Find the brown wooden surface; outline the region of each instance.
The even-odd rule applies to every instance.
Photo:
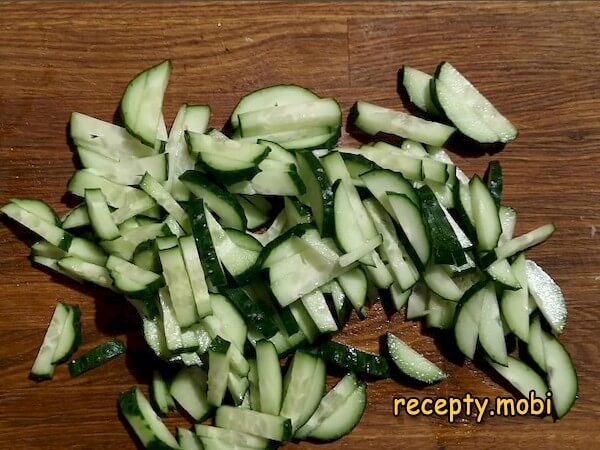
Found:
[[[396,90],[396,71],[403,62],[431,72],[441,59],[451,60],[520,128],[520,138],[494,157],[501,159],[505,175],[505,202],[519,210],[518,233],[550,221],[559,229],[549,243],[529,253],[561,283],[569,305],[569,322],[563,340],[574,358],[580,378],[580,398],[565,420],[487,417],[479,426],[471,417],[451,426],[442,418],[391,417],[392,395],[443,396],[465,394],[496,396],[506,391],[470,363],[453,363],[444,358],[444,339],[423,333],[418,323],[407,323],[397,314],[388,321],[377,306],[368,321],[354,322],[344,331],[343,340],[377,351],[379,336],[390,328],[442,366],[451,375],[447,381],[419,391],[388,380],[369,385],[369,404],[362,422],[350,436],[320,448],[581,448],[597,448],[600,421],[598,325],[599,321],[600,251],[592,226],[600,227],[599,185],[600,149],[600,57],[600,2],[410,2],[376,3],[227,4],[126,3],[90,4],[37,2],[0,4],[0,204],[15,195],[41,197],[63,213],[67,208],[61,200],[74,163],[64,135],[69,113],[76,110],[110,120],[126,83],[137,71],[164,58],[172,58],[174,70],[164,105],[169,124],[181,102],[209,103],[215,111],[210,125],[220,127],[242,93],[273,83],[298,83],[339,99],[346,113],[357,98],[402,109]],[[116,412],[116,395],[134,383],[147,384],[149,368],[134,313],[119,298],[99,289],[83,289],[33,267],[27,258],[29,235],[14,226],[0,226],[0,449],[135,449]],[[73,380],[61,365],[53,381],[38,385],[26,379],[57,298],[81,304],[83,315],[84,351],[112,336],[124,336],[132,349],[127,356]],[[457,160],[468,173],[485,170],[487,156]]]

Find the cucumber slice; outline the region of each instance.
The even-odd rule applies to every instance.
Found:
[[[488,251],[492,250],[497,246],[502,230],[497,207],[491,193],[481,179],[476,175],[471,179],[469,186],[472,206],[473,222],[477,234],[478,248],[481,251]]]
[[[441,123],[432,122],[401,112],[386,108],[362,101],[359,101],[353,105],[350,113],[349,120],[355,124],[361,130],[371,135],[381,132],[392,134],[415,141],[436,146],[442,146],[457,129]]]
[[[90,224],[89,216],[84,202],[74,208],[64,215],[61,219],[61,228],[66,229],[64,230],[82,227]]]
[[[76,376],[98,367],[126,352],[126,346],[122,341],[117,339],[112,339],[90,350],[83,355],[69,363],[69,372],[72,376]]]
[[[529,316],[528,303],[529,291],[527,283],[526,266],[526,261],[525,256],[522,252],[513,262],[510,267],[521,288],[514,290],[504,290],[502,294],[501,307],[502,315],[511,331],[526,344],[529,340]]]
[[[129,160],[151,156],[156,153],[152,146],[145,145],[121,127],[78,112],[73,112],[70,117],[69,128],[69,132],[72,139],[76,146],[83,146],[92,150],[106,157],[119,161]]]
[[[283,389],[283,384],[279,358],[275,346],[269,341],[264,340],[256,343],[256,359],[260,410],[262,412],[273,415],[279,415],[282,403]]]
[[[493,288],[493,284],[485,281],[476,284],[469,289],[463,296],[457,307],[455,315],[454,333],[457,346],[462,353],[470,359],[474,358],[480,331],[480,324],[482,320],[482,310],[485,299],[490,293]]]
[[[215,440],[230,446],[229,448],[237,448],[241,447],[248,448],[264,449],[269,447],[269,442],[267,439],[255,436],[230,429],[221,428],[199,424],[195,426],[195,433],[202,439],[206,439]]]
[[[145,448],[179,449],[178,443],[168,429],[153,410],[151,405],[138,387],[134,387],[120,395],[118,403],[121,411],[126,420],[137,436]]]
[[[227,377],[227,388],[234,402],[235,406],[241,406],[243,403],[247,392],[249,388],[249,382],[247,377],[241,377],[230,371]]]
[[[361,374],[372,376],[376,378],[389,378],[390,374],[389,370],[389,366],[385,358],[379,355],[374,354],[361,351],[356,348],[332,341],[328,341],[320,345],[314,349],[315,354],[322,358],[328,363],[349,371]]]
[[[454,322],[454,319],[457,303],[443,298],[433,292],[430,292],[427,305],[427,313],[426,322],[428,327],[433,328],[438,328],[444,330],[451,329]]]
[[[367,387],[365,383],[360,383],[354,391],[339,408],[330,415],[316,428],[309,433],[308,437],[324,441],[330,441],[341,438],[352,431],[358,424],[365,410],[367,402]]]
[[[495,202],[497,207],[500,208],[502,199],[503,179],[502,170],[500,162],[501,161],[493,160],[488,163],[488,166],[484,175],[484,180]]]
[[[45,334],[44,338],[33,365],[29,376],[36,381],[40,381],[52,378],[55,366],[52,362],[55,353],[61,339],[61,335],[69,317],[70,307],[62,302],[58,302],[55,308],[49,325]]]
[[[567,312],[565,299],[559,286],[542,268],[533,261],[527,259],[526,264],[526,275],[528,288],[538,307],[554,332],[559,335],[563,331],[567,320]]]
[[[304,439],[314,430],[318,427],[329,417],[341,408],[350,395],[358,388],[359,382],[357,377],[351,373],[344,376],[341,381],[322,398],[317,408],[306,424],[296,431],[294,437],[298,439]]]
[[[360,267],[357,267],[339,276],[337,280],[359,316],[364,318],[366,315],[366,310],[365,306],[367,297],[367,287],[368,285],[366,275]]]
[[[224,295],[211,294],[210,298],[213,314],[220,323],[222,332],[221,336],[232,343],[241,353],[244,349],[244,345],[247,337],[247,327],[242,317],[238,311],[228,299]],[[246,375],[242,373],[241,375]]]
[[[184,345],[182,332],[176,317],[171,297],[167,288],[163,288],[159,290],[158,302],[160,309],[159,308],[161,323],[163,328],[162,333],[164,335],[166,347],[170,353],[180,353],[184,351]]]
[[[207,283],[206,283],[200,258],[195,241],[193,236],[186,236],[179,239],[179,244],[184,261],[186,270],[192,291],[198,315],[200,319],[212,313]]]
[[[197,321],[198,317],[195,300],[187,273],[181,249],[178,246],[164,250],[159,250],[159,256],[163,270],[163,275],[171,297],[177,321],[182,328],[188,327]]]
[[[543,379],[531,368],[521,361],[511,356],[507,356],[507,365],[501,365],[488,359],[488,363],[503,377],[515,387],[525,398],[529,398],[530,393],[532,390],[537,398],[545,399],[548,389]]]
[[[408,320],[420,318],[427,315],[429,291],[425,283],[423,282],[418,282],[413,288],[408,298],[407,303],[406,316]]]
[[[483,349],[490,358],[501,365],[507,365],[507,351],[504,331],[495,291],[493,287],[487,288],[482,302],[481,317],[479,323],[479,340]]]
[[[131,260],[137,247],[142,243],[156,238],[164,233],[163,224],[157,223],[144,225],[125,231],[121,232],[121,237],[111,241],[101,241],[100,244],[103,249],[109,253],[113,254],[127,260]]]
[[[104,267],[95,264],[89,263],[77,257],[71,256],[58,260],[58,267],[71,276],[87,281],[91,282],[100,286],[109,288],[112,287],[113,281],[108,270]]]
[[[423,276],[425,283],[434,293],[447,300],[454,301],[459,301],[463,295],[463,291],[456,284],[446,271],[444,266],[440,265],[429,265]]]
[[[157,131],[159,127],[159,122],[162,118],[162,106],[164,94],[167,87],[172,66],[171,61],[165,60],[157,65],[143,71],[130,81],[121,99],[120,110],[127,131],[149,146],[154,146],[157,139]]]
[[[502,233],[499,240],[499,244],[502,244],[512,239],[515,227],[516,227],[517,214],[515,210],[512,208],[504,206],[499,206],[499,213],[502,231]]]
[[[169,388],[167,383],[159,371],[155,369],[153,372],[151,387],[150,392],[152,401],[159,413],[165,416],[172,409],[175,407],[174,399],[169,392]]]
[[[516,290],[521,288],[521,285],[513,271],[507,259],[501,259],[503,260],[498,260],[493,263],[488,267],[487,267],[486,271],[498,284],[506,290]]]
[[[309,90],[303,87],[295,85],[275,85],[269,87],[263,88],[246,95],[239,102],[232,113],[230,121],[233,128],[236,129],[240,126],[238,116],[244,113],[278,106],[295,104],[318,100],[318,96]]]
[[[465,135],[481,143],[506,143],[516,138],[518,134],[517,129],[503,116],[497,110],[488,99],[483,96],[465,77],[448,62],[443,62],[438,66],[435,76],[435,81],[432,85],[434,94],[438,104],[443,110],[447,118]]]
[[[219,216],[224,226],[242,230],[246,228],[247,222],[242,208],[234,195],[219,187],[199,172],[193,170],[189,170],[179,177],[180,179],[193,195],[202,199],[208,208]]]
[[[249,230],[254,230],[263,226],[269,221],[269,216],[258,208],[243,196],[237,196],[237,199],[244,212],[247,222],[247,226]]]
[[[15,204],[21,208],[35,215],[39,218],[53,225],[60,226],[61,222],[52,208],[48,204],[43,201],[37,199],[21,198],[11,198],[10,202]]]
[[[220,406],[222,402],[227,389],[228,374],[230,365],[230,357],[229,352],[230,342],[218,336],[212,342],[209,348],[209,360],[207,401],[214,406]]]
[[[539,315],[534,313],[529,328],[529,339],[527,347],[527,350],[532,359],[538,366],[541,369],[545,372],[547,371],[546,360],[543,343],[543,332]]]
[[[52,364],[56,365],[67,361],[70,357],[78,348],[81,342],[81,334],[80,309],[78,305],[69,305],[69,311],[52,358]]]
[[[205,450],[199,438],[192,431],[185,429],[181,428],[177,428],[177,437],[179,445],[182,450]]]
[[[391,333],[387,332],[387,346],[390,357],[400,371],[406,375],[416,380],[430,384],[446,379],[448,375],[444,372],[436,365],[427,359]]]
[[[156,201],[169,215],[173,217],[186,233],[191,233],[191,227],[188,216],[184,210],[164,187],[147,172],[143,177],[140,183],[140,188]]]
[[[180,370],[171,383],[169,390],[171,395],[179,406],[185,410],[195,422],[201,422],[212,414],[213,408],[208,401],[206,396],[207,386],[207,376],[205,371],[199,367],[188,367]]]
[[[298,170],[294,164],[290,164],[283,170],[279,169],[275,170],[262,170],[258,173],[250,180],[233,184],[228,187],[229,191],[236,194],[254,195],[259,194],[263,195],[286,196],[302,196],[306,191],[305,184],[298,174]]]
[[[292,434],[307,422],[317,408],[320,401],[324,394],[326,385],[326,371],[325,364],[321,359],[300,351],[295,353],[284,379],[283,386],[283,399],[281,407],[280,415],[289,418],[291,422]]]
[[[314,220],[318,227],[322,237],[330,237],[334,235],[335,226],[334,223],[334,204],[333,191],[329,180],[317,158],[311,153],[297,154],[299,174],[301,178],[306,186],[306,193],[300,197],[302,201],[310,206]]]
[[[276,334],[279,329],[268,313],[260,304],[256,302],[241,288],[224,288],[222,292],[236,308],[245,319],[246,323],[253,326],[267,338],[269,338]]]
[[[414,204],[418,204],[418,198],[412,186],[401,174],[386,170],[378,169],[380,170],[373,170],[361,175],[360,179],[364,182],[366,186],[374,197],[379,201],[389,214],[393,216],[394,212],[389,201],[387,194],[389,192],[406,195]]]
[[[393,212],[392,216],[400,226],[399,235],[412,259],[416,264],[420,264],[420,269],[425,268],[431,256],[432,250],[427,231],[421,212],[418,206],[411,201],[409,197],[403,194],[395,194],[389,193],[388,198]]]
[[[433,77],[426,73],[414,68],[404,65],[401,70],[402,84],[411,102],[422,111],[437,117],[443,117],[443,113],[437,108],[431,97],[430,83],[433,79]]]
[[[93,229],[100,239],[105,240],[112,240],[117,238],[120,236],[120,232],[111,216],[109,208],[105,197],[100,189],[86,189],[84,194],[87,212]]]
[[[227,406],[222,406],[217,409],[215,419],[215,425],[218,427],[233,430],[276,441],[283,442],[289,441],[292,436],[292,430],[291,421],[284,417],[271,415],[246,409]]]
[[[322,292],[318,289],[301,297],[301,301],[310,317],[318,329],[319,333],[323,334],[332,333],[338,330],[337,324],[327,304],[327,302]]]

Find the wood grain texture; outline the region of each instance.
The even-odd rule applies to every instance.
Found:
[[[68,209],[61,200],[74,165],[65,134],[69,112],[76,110],[110,120],[126,83],[137,71],[166,57],[174,61],[174,71],[165,102],[165,116],[170,123],[182,101],[211,104],[214,114],[210,125],[221,126],[241,94],[273,83],[299,83],[338,99],[346,112],[357,98],[402,109],[396,90],[396,71],[404,63],[431,71],[441,59],[453,61],[518,127],[522,135],[494,157],[502,160],[505,176],[505,202],[519,210],[518,233],[550,221],[559,229],[549,243],[529,253],[561,284],[569,305],[569,323],[563,339],[578,367],[581,396],[570,414],[559,422],[529,418],[486,418],[481,425],[467,417],[452,425],[436,417],[391,417],[393,395],[439,396],[471,394],[497,396],[506,392],[485,373],[472,365],[448,358],[447,340],[395,315],[389,319],[375,306],[368,321],[353,320],[340,339],[377,352],[379,336],[389,329],[400,335],[451,374],[448,380],[431,388],[415,389],[387,380],[369,385],[368,410],[354,434],[320,449],[433,448],[595,448],[600,417],[600,369],[598,288],[600,284],[600,251],[592,226],[600,227],[600,171],[600,60],[597,46],[600,41],[600,4],[596,2],[373,2],[340,3],[69,3],[37,2],[0,4],[0,204],[15,195],[41,197],[62,212]],[[0,449],[135,449],[116,412],[116,395],[134,383],[147,384],[151,359],[141,339],[136,315],[116,296],[99,289],[83,288],[32,267],[27,258],[30,236],[2,219],[0,242]],[[62,365],[51,382],[36,384],[26,378],[57,298],[80,304],[83,312],[84,351],[112,336],[124,336],[133,351],[88,374],[72,380]],[[456,160],[469,174],[484,170],[490,155],[468,158],[458,155]],[[168,425],[185,423],[173,416]],[[298,448],[317,448],[304,442]]]

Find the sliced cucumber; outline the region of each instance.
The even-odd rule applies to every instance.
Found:
[[[387,346],[390,357],[400,371],[409,377],[428,384],[435,383],[447,378],[447,374],[436,365],[427,359],[391,333],[387,332]]]
[[[76,376],[98,367],[126,352],[126,346],[122,341],[117,339],[112,339],[90,350],[83,355],[69,363],[69,372],[72,376]]]
[[[507,365],[507,351],[504,331],[497,300],[494,288],[489,287],[485,289],[485,294],[482,301],[481,312],[481,317],[479,323],[479,340],[483,349],[490,358],[501,365]]]
[[[159,122],[162,118],[162,106],[164,93],[167,87],[172,66],[170,60],[165,60],[157,65],[143,71],[136,76],[127,86],[121,100],[120,110],[125,126],[130,133],[149,146],[154,146],[157,140],[157,131],[159,127]]]
[[[538,307],[554,332],[558,334],[562,333],[566,324],[567,318],[567,311],[564,297],[560,288],[552,278],[538,265],[534,261],[526,260],[526,275],[528,288]]]
[[[518,133],[516,128],[503,116],[496,109],[469,81],[448,62],[443,62],[437,68],[433,87],[436,100],[450,121],[465,135],[481,143],[506,143],[516,138]]]
[[[206,396],[207,386],[207,376],[205,371],[199,367],[182,368],[177,374],[171,383],[169,390],[170,394],[175,400],[190,416],[196,422],[201,422],[207,418],[212,413],[213,408],[208,401]]]
[[[179,246],[181,250],[196,307],[197,312],[200,319],[212,313],[208,288],[205,278],[200,258],[195,241],[193,236],[186,236],[179,239]]]
[[[187,273],[186,268],[181,249],[178,246],[164,250],[159,250],[159,256],[163,270],[163,275],[167,285],[173,304],[175,314],[180,327],[185,328],[197,322],[198,316],[193,291]]]
[[[55,308],[49,325],[31,370],[30,375],[32,379],[40,381],[52,378],[55,366],[52,362],[55,353],[61,339],[61,335],[69,317],[70,307],[62,302],[58,302]]]
[[[456,130],[452,127],[440,123],[432,122],[401,112],[386,108],[362,101],[358,101],[352,108],[350,115],[350,120],[361,130],[371,135],[381,132],[392,134],[405,138],[431,145],[438,146],[442,146]]]
[[[531,368],[521,361],[511,356],[507,357],[506,365],[501,365],[488,359],[489,364],[503,377],[513,385],[525,398],[529,398],[531,392],[533,391],[536,397],[545,400],[548,389],[543,379]]]
[[[292,436],[292,428],[290,419],[284,417],[271,415],[259,412],[241,408],[236,408],[229,406],[222,406],[217,409],[215,417],[215,425],[218,427],[233,430],[276,441],[283,442],[289,441]]]
[[[385,358],[379,355],[374,354],[361,351],[356,348],[332,341],[328,341],[315,348],[314,352],[326,361],[326,362],[346,370],[361,374],[372,376],[376,378],[389,378],[390,374],[389,370],[389,366]]]
[[[147,172],[143,177],[140,183],[140,188],[143,190],[159,204],[167,213],[173,217],[186,233],[191,233],[191,226],[187,215],[185,211],[162,185]]]
[[[334,233],[334,206],[333,191],[329,180],[317,158],[311,153],[304,153],[297,155],[299,174],[306,186],[306,193],[300,199],[305,203],[310,205],[313,217],[321,233],[321,237],[331,237]]]
[[[419,70],[405,65],[406,66],[402,66],[402,84],[411,102],[421,110],[434,116],[441,117],[443,115],[436,106],[431,97],[430,83],[433,79],[433,77]]]
[[[392,216],[400,226],[402,232],[399,235],[405,245],[407,250],[416,264],[420,264],[420,268],[424,268],[429,261],[432,251],[426,227],[419,207],[411,201],[409,197],[403,194],[393,194],[389,193],[388,198],[393,212]]]
[[[258,384],[260,399],[260,411],[272,415],[279,415],[281,407],[283,394],[283,383],[278,355],[275,347],[271,342],[264,340],[256,343],[256,357]]]
[[[52,358],[52,364],[56,365],[67,361],[70,357],[77,349],[81,342],[81,334],[80,309],[78,305],[69,305],[69,312],[62,330]]]
[[[477,235],[478,247],[479,251],[488,251],[492,250],[497,246],[502,230],[497,207],[493,197],[487,187],[476,174],[471,180],[469,184],[472,207],[473,221]]]
[[[151,387],[150,391],[152,400],[154,405],[160,414],[165,415],[172,409],[175,407],[174,399],[169,392],[169,387],[166,381],[160,372],[156,368],[153,372]]]
[[[504,290],[502,294],[501,307],[502,315],[507,324],[510,329],[518,338],[527,343],[529,340],[529,316],[528,303],[529,291],[527,283],[526,264],[525,254],[521,253],[513,262],[511,266],[511,270],[520,286],[520,288],[513,290]]]
[[[455,316],[454,333],[457,346],[462,353],[470,359],[474,358],[479,336],[483,305],[486,297],[492,293],[493,285],[484,281],[476,284],[469,289],[463,296],[457,308]]]
[[[182,450],[205,450],[199,438],[192,431],[185,429],[181,428],[177,428],[177,437],[179,445]]]
[[[248,448],[264,449],[269,447],[269,440],[231,429],[221,428],[198,424],[195,427],[196,434],[202,439],[208,439],[220,441],[224,445],[230,445],[226,448],[237,448],[241,447]]]

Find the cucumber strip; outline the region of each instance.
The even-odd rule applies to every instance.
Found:
[[[259,411],[273,415],[278,416],[281,408],[283,393],[283,383],[279,359],[275,346],[269,341],[264,340],[256,343],[256,360],[259,398],[260,406]]]
[[[414,68],[404,65],[401,70],[402,76],[402,84],[411,102],[422,111],[437,117],[442,117],[445,115],[435,106],[435,102],[432,100],[431,95],[430,84],[433,79],[433,77],[426,73]]]
[[[361,268],[357,267],[338,276],[337,280],[359,316],[360,317],[366,317],[366,311],[365,307],[367,296],[367,279],[365,274]]]
[[[401,112],[386,108],[362,101],[353,104],[350,114],[350,120],[361,130],[371,135],[381,132],[392,134],[405,138],[431,145],[438,146],[442,146],[457,129],[440,123],[432,122]]]
[[[420,265],[419,269],[425,268],[432,254],[432,250],[423,216],[418,206],[411,201],[409,197],[403,194],[393,194],[391,193],[387,195],[393,212],[392,216],[400,226],[400,231],[403,231],[398,235],[405,245],[407,251],[415,263]]]
[[[188,327],[197,321],[198,317],[195,300],[187,273],[181,249],[177,246],[166,250],[159,250],[159,256],[163,270],[163,275],[166,282],[178,323],[183,328]]]
[[[229,351],[230,343],[219,336],[217,336],[212,342],[209,348],[209,360],[207,401],[214,406],[220,406],[222,402],[227,389],[227,375],[229,371],[230,361]]]
[[[121,411],[126,420],[137,436],[145,448],[179,449],[178,443],[168,429],[153,410],[151,405],[137,386],[120,395],[118,403]]]
[[[376,264],[373,259],[373,251],[381,245],[383,241],[381,236],[378,235],[368,240],[363,242],[351,251],[340,256],[338,260],[339,267],[346,267],[354,263],[368,258],[372,261],[372,265],[366,266],[369,268],[373,268]]]
[[[54,224],[42,219],[37,215],[30,212],[14,203],[8,203],[1,208],[0,211],[19,223],[32,231],[53,245],[65,251],[69,249],[73,238],[71,234],[63,230]]]
[[[470,180],[469,187],[472,207],[473,221],[477,237],[479,251],[488,251],[492,250],[497,246],[502,230],[497,207],[494,198],[482,180],[476,175]]]
[[[104,265],[107,260],[107,255],[98,245],[88,240],[78,237],[72,237],[70,246],[67,251],[67,255],[77,257],[89,263],[100,265]]]
[[[316,428],[309,433],[308,437],[323,441],[330,441],[341,438],[352,431],[358,424],[365,410],[367,402],[367,387],[365,383],[360,383],[354,391],[339,408],[330,415]]]
[[[506,143],[516,138],[518,134],[517,129],[503,116],[497,110],[488,99],[483,96],[465,77],[448,62],[442,62],[436,70],[435,81],[432,85],[433,93],[438,104],[443,110],[447,118],[465,135],[481,143]]]
[[[258,370],[257,361],[253,359],[248,360],[249,368],[248,376],[249,384],[249,391],[250,405],[252,410],[258,411],[262,410],[260,402],[260,387],[258,377]]]
[[[429,265],[423,275],[425,283],[429,289],[444,299],[454,301],[459,301],[463,295],[463,291],[458,287],[454,281],[445,270],[444,266],[440,265]]]
[[[83,355],[68,364],[70,376],[76,376],[98,367],[126,352],[126,346],[122,341],[117,339],[113,339],[93,348]]]
[[[203,200],[192,200],[188,205],[189,216],[191,221],[193,233],[200,259],[207,277],[211,284],[216,287],[228,284],[223,269],[216,253],[207,221],[207,210]]]
[[[246,228],[247,222],[242,208],[234,195],[221,188],[196,170],[189,170],[182,174],[179,178],[195,197],[201,198],[209,209],[217,214],[221,220],[224,226],[242,230]]]
[[[115,282],[115,287],[125,293],[129,298],[138,299],[143,299],[154,298],[156,291],[164,286],[165,282],[161,275],[148,271],[115,256],[111,255],[106,262],[106,266]],[[127,281],[128,279],[132,283],[123,283],[120,281]]]
[[[108,122],[103,121],[81,113],[73,112],[70,117],[69,128],[69,132],[72,139],[76,146],[84,146],[116,161],[130,160],[154,155],[156,153],[152,147],[147,146],[130,134],[126,129]]]
[[[381,259],[377,252],[373,252],[371,256],[372,256],[375,266],[363,266],[370,282],[375,288],[382,289],[388,289],[394,281],[392,276],[388,269],[388,267]]]
[[[174,399],[169,392],[169,388],[167,383],[159,371],[155,369],[153,372],[152,381],[150,391],[152,401],[160,414],[165,415],[172,409],[175,407]]]
[[[320,334],[319,330],[310,316],[301,300],[297,300],[288,306],[288,307],[291,312],[301,331],[305,336],[309,343],[314,343]]]
[[[324,421],[338,410],[345,402],[348,398],[359,386],[359,382],[355,374],[351,373],[344,376],[321,400],[316,410],[307,422],[300,428],[296,432],[294,437],[298,439],[304,439],[314,430],[321,425]]]
[[[184,347],[182,332],[176,317],[171,297],[167,288],[160,289],[158,298],[160,317],[167,349],[173,353],[180,353],[185,350]]]
[[[70,275],[83,280],[88,281],[103,287],[111,288],[113,283],[112,279],[109,272],[105,267],[86,262],[80,258],[72,256],[68,256],[59,260],[57,264],[64,271]]]
[[[292,436],[292,430],[291,421],[284,417],[271,415],[259,412],[241,408],[236,408],[229,406],[221,406],[216,410],[215,421],[215,426],[222,428],[229,429],[276,441],[283,442],[289,441]]]
[[[358,155],[362,156],[383,169],[399,173],[408,180],[418,181],[423,180],[422,159],[414,157],[398,150],[393,151],[373,146],[363,145],[358,149],[346,147],[341,147],[337,149],[341,153]]]
[[[167,60],[143,71],[130,81],[126,88],[120,103],[120,111],[127,131],[147,145],[152,146],[156,143],[160,120],[164,120],[162,116],[162,106],[164,93],[167,87],[172,66],[171,61]]]
[[[208,125],[211,113],[210,107],[205,105],[191,105],[183,104],[180,108],[171,129],[165,150],[168,156],[168,178],[165,187],[176,200],[189,200],[189,191],[182,183],[179,178],[185,171],[194,169],[195,163],[195,158],[190,155],[184,133],[188,130],[198,133],[204,133]]]
[[[400,371],[411,378],[426,383],[431,384],[445,379],[448,375],[444,372],[436,365],[427,359],[421,354],[416,351],[390,332],[386,334],[387,346],[390,357]]]
[[[46,203],[42,200],[26,198],[12,198],[8,201],[15,204],[21,208],[35,215],[39,218],[53,225],[59,226],[61,223],[53,209]]]
[[[284,210],[286,218],[286,222],[289,227],[292,227],[299,224],[311,222],[312,218],[310,208],[293,197],[284,197]]]
[[[278,105],[286,105],[302,103],[318,100],[318,96],[308,89],[295,85],[275,85],[257,90],[243,97],[239,102],[232,113],[230,121],[233,128],[235,129],[239,128],[239,115],[250,111],[254,111],[274,107]]]
[[[567,311],[565,299],[559,286],[542,268],[533,261],[527,259],[526,264],[526,276],[528,288],[538,307],[549,324],[555,334],[559,334],[563,332],[567,319]]]
[[[545,365],[548,385],[552,393],[552,402],[557,418],[562,418],[571,408],[577,398],[578,388],[578,379],[576,371],[570,356],[565,348],[555,336],[542,330],[541,337],[544,353]]]
[[[193,295],[198,315],[200,319],[212,313],[208,289],[204,275],[204,273],[194,238],[193,236],[186,236],[179,239],[179,243]]]
[[[170,393],[178,405],[185,410],[195,422],[201,422],[212,414],[213,408],[208,401],[206,396],[207,386],[207,376],[205,371],[199,367],[188,367],[180,370],[171,383],[170,388]]]
[[[292,434],[307,422],[317,408],[320,401],[324,394],[326,386],[326,372],[325,363],[319,358],[300,351],[295,353],[291,363],[286,373],[283,383],[283,400],[280,413],[281,416],[290,418],[291,424],[291,428]]]
[[[72,209],[61,218],[61,228],[65,229],[65,230],[69,229],[82,227],[90,224],[90,222],[85,203],[82,203]]]
[[[249,382],[247,377],[241,377],[230,371],[227,376],[227,388],[233,400],[235,406],[241,406],[245,398],[246,393],[249,388]]]
[[[398,286],[404,291],[409,289],[419,280],[419,274],[411,259],[406,252],[405,248],[398,242],[398,238],[391,218],[379,204],[373,199],[367,199],[363,203],[367,211],[371,217],[377,230],[381,235],[383,240],[381,250],[389,262],[391,272]]]
[[[425,283],[419,281],[413,288],[411,293],[407,301],[406,317],[409,320],[420,318],[427,315],[429,291]]]
[[[481,307],[481,317],[479,323],[479,341],[483,349],[490,358],[499,364],[507,366],[507,351],[504,331],[494,287],[490,288],[486,288]]]
[[[199,438],[192,431],[177,427],[177,438],[179,443],[179,447],[183,450],[205,450]]]
[[[78,305],[68,305],[69,309],[68,315],[62,330],[52,358],[52,364],[56,365],[67,361],[70,357],[77,349],[81,342],[81,334],[80,309]]]
[[[412,288],[404,291],[399,287],[397,283],[393,283],[390,287],[390,293],[392,301],[396,310],[399,311],[406,305],[410,296],[412,292]]]
[[[504,206],[499,206],[499,213],[502,231],[499,241],[499,244],[502,244],[512,239],[513,237],[514,230],[516,226],[517,215],[516,211],[512,208]]]
[[[335,228],[334,221],[334,196],[332,186],[319,161],[312,153],[303,153],[297,155],[299,174],[306,187],[306,193],[300,197],[302,201],[310,206],[315,223],[316,223],[322,237],[330,237],[334,235]]]
[[[434,263],[441,264],[452,264],[460,266],[466,264],[466,257],[461,245],[456,236],[434,194],[428,186],[423,186],[416,191],[420,201],[421,212],[431,243],[431,255]]]
[[[443,298],[433,292],[430,291],[427,306],[427,310],[426,323],[429,328],[436,328],[444,330],[451,329],[454,322],[454,319],[457,303]]]
[[[254,326],[267,338],[269,338],[276,334],[279,329],[262,305],[253,301],[247,293],[241,288],[224,288],[221,292],[226,296],[244,318],[247,324]]]
[[[340,127],[342,116],[339,104],[333,99],[319,99],[303,103],[283,105],[279,105],[254,111],[246,112],[238,115],[239,125],[242,137],[262,135],[269,133],[305,128],[320,127]]]
[[[482,318],[483,303],[493,287],[493,283],[488,283],[484,281],[476,284],[469,289],[463,296],[458,306],[455,314],[454,333],[457,346],[462,353],[470,359],[474,358],[480,331],[480,325]]]
[[[151,207],[155,202],[149,201],[146,193],[138,189],[113,182],[94,173],[88,169],[83,169],[75,172],[69,181],[67,187],[68,191],[80,197],[84,197],[85,189],[101,189],[109,206],[116,208],[125,208],[142,203],[145,207],[142,211]],[[116,223],[121,223],[124,219],[120,221],[113,217]],[[132,217],[130,215],[125,218]]]
[[[83,283],[82,279],[74,274],[64,270],[60,268],[58,264],[58,260],[52,258],[36,255],[31,255],[32,262],[38,264],[58,273],[66,276],[79,283]]]
[[[388,198],[387,192],[391,192],[406,195],[414,204],[418,204],[418,198],[411,184],[400,174],[389,170],[377,169],[363,174],[360,178],[372,194],[392,217],[394,213]]]
[[[174,217],[186,233],[191,233],[191,226],[186,213],[183,209],[171,195],[168,190],[164,187],[147,172],[143,177],[140,183],[140,188],[156,201],[170,215]]]
[[[488,163],[488,166],[484,175],[484,180],[495,202],[497,207],[500,208],[502,199],[503,179],[502,170],[500,162],[501,161],[493,160]]]
[[[242,317],[236,308],[232,304],[228,298],[222,295],[211,294],[210,298],[213,314],[219,322],[221,326],[221,333],[219,333],[223,338],[229,341],[242,353],[247,336],[247,327]]]
[[[554,225],[550,224],[546,224],[518,237],[512,239],[498,246],[495,250],[484,255],[480,259],[481,266],[485,268],[495,261],[501,259],[508,258],[516,254],[541,243],[548,239],[554,233],[555,229]]]
[[[269,444],[267,439],[259,437],[233,430],[198,424],[194,426],[196,434],[202,438],[207,438],[212,440],[216,440],[233,447],[238,446],[249,448],[254,448],[259,449],[264,448],[268,448]]]
[[[69,317],[70,307],[62,302],[58,302],[55,308],[49,325],[47,329],[41,346],[34,362],[29,376],[36,381],[40,381],[52,378],[55,366],[52,362],[55,353],[61,339],[61,335]]]
[[[120,232],[113,220],[105,197],[100,189],[85,189],[84,194],[87,212],[93,229],[100,239],[105,240],[112,240],[117,238],[120,236]]]
[[[121,232],[121,237],[111,241],[101,241],[100,244],[103,249],[109,253],[113,254],[127,260],[131,260],[136,248],[142,243],[154,239],[163,234],[163,224],[157,223],[152,223],[154,224],[143,225],[136,228]]]
[[[328,341],[320,345],[313,350],[316,354],[328,363],[349,371],[360,374],[368,375],[377,378],[389,378],[390,374],[389,370],[389,366],[385,358],[379,355],[374,354],[361,351],[356,348],[332,341]]]
[[[521,284],[514,274],[510,265],[507,259],[503,259],[496,261],[486,268],[486,272],[502,287],[507,290],[516,290],[521,288]]]
[[[118,225],[119,225],[130,219],[139,215],[142,216],[157,219],[161,219],[161,209],[151,197],[147,196],[135,200],[135,201],[115,210],[111,213],[113,221]]]
[[[545,399],[548,389],[543,379],[531,368],[521,361],[511,356],[507,356],[507,365],[505,366],[488,359],[488,363],[526,398],[528,398],[532,390],[537,398]]]
[[[247,221],[247,225],[248,229],[253,230],[263,226],[269,221],[269,216],[258,208],[243,196],[237,196],[238,201],[244,212]]]
[[[308,294],[302,296],[301,300],[306,310],[319,331],[321,333],[330,333],[338,330],[337,324],[327,304],[326,300],[321,291],[318,289]]]

